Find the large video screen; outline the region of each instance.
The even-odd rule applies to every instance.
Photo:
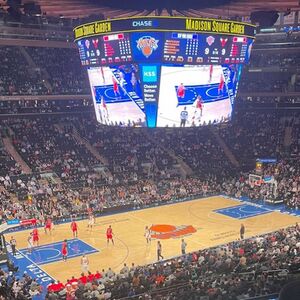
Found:
[[[150,16],[98,21],[81,25],[74,29],[75,39],[79,52],[82,65],[87,69],[97,120],[102,124],[119,126],[174,127],[184,127],[201,126],[207,124],[225,122],[230,120],[243,64],[249,61],[255,33],[255,27],[250,24],[227,20],[196,18],[182,18],[154,17]]]
[[[213,65],[189,66],[162,66],[161,72],[160,89],[159,95],[157,125],[158,127],[173,126],[177,127],[182,126],[186,127],[204,125],[202,124],[217,123],[229,120],[231,116],[233,105],[231,98],[230,90],[233,86],[235,90],[237,82],[235,71],[230,70],[229,66]],[[227,72],[230,72],[229,77]]]
[[[197,66],[183,65],[159,65],[128,64],[114,66],[96,67],[89,67],[88,72],[97,120],[102,124],[124,126],[172,127],[184,127],[199,126],[212,123],[226,122],[231,118],[239,76],[242,65],[201,65]]]
[[[88,68],[88,73],[95,109],[97,119],[100,123],[108,125],[133,126],[146,126],[146,120],[144,108],[144,103],[139,76],[138,65],[131,64],[127,65]]]

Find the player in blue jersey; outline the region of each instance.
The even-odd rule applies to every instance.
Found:
[[[137,79],[134,72],[132,72],[131,76],[131,80],[130,81],[132,85],[133,91],[136,91],[137,85]]]
[[[188,119],[188,110],[187,112],[186,108],[185,106],[183,111],[181,111],[180,116],[180,127],[185,127],[186,123]]]

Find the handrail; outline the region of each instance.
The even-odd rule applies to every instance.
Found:
[[[277,298],[279,295],[279,293],[273,293],[271,294],[266,295],[251,297],[252,298],[247,298],[244,300],[262,300],[271,299],[269,300]]]
[[[168,292],[172,290],[176,290],[176,289],[185,287],[189,285],[189,282],[184,282],[186,283],[183,283],[167,287],[165,287],[158,289],[154,290],[139,294],[132,296],[127,297],[119,298],[119,300],[123,300],[130,299],[138,298],[146,294],[156,295],[154,294],[156,294]]]

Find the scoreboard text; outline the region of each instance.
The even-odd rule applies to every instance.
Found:
[[[169,17],[153,17],[145,16],[145,17],[107,20],[103,21],[98,21],[78,26],[74,29],[75,40],[85,37],[110,33],[129,32],[149,30],[164,31],[174,31],[199,32],[217,34],[240,35],[254,38],[255,34],[255,26],[247,23],[226,20],[199,18]]]

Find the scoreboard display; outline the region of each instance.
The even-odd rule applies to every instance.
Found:
[[[90,38],[82,40],[77,42],[81,61],[82,65],[103,65],[130,62],[132,61],[131,48],[130,43],[129,34],[120,33],[118,34],[114,34],[101,36],[96,38]]]
[[[151,32],[151,34],[121,33],[101,36],[97,38],[87,38],[77,41],[80,57],[83,66],[96,65],[109,65],[111,64],[131,62],[137,59],[147,61],[161,61],[167,64],[181,63],[188,64],[214,64],[231,63],[235,64],[244,63],[248,61],[253,40],[247,37],[220,35],[211,35],[192,33],[179,32],[161,33]],[[149,56],[144,51],[150,51]],[[144,57],[139,57],[141,53]]]
[[[203,35],[188,33],[181,33],[178,32],[174,33],[166,34],[164,46],[163,62],[175,62],[189,64],[211,64],[234,63],[244,63],[247,59],[248,54],[247,50],[252,40],[246,37],[228,36],[223,36]]]
[[[197,49],[200,49],[199,36],[198,34],[189,33],[185,33],[173,32],[175,33],[166,34],[164,43],[163,56],[163,62],[195,63],[203,63],[203,57]]]
[[[190,18],[164,17],[142,17],[139,18],[115,19],[80,25],[74,29],[75,40],[79,49],[81,61],[83,66],[96,65],[103,65],[135,61],[135,57],[134,53],[138,56],[139,52],[150,51],[150,55],[144,54],[145,60],[150,62],[157,61],[161,61],[167,64],[179,63],[190,64],[215,64],[230,63],[237,64],[247,62],[249,58],[251,48],[255,34],[255,26],[245,23],[231,21],[199,18],[189,19]]]
[[[118,63],[123,62],[121,63],[133,61],[132,60],[131,50],[130,43],[129,34],[119,33],[120,34],[106,35],[102,37],[103,41],[102,46],[103,44],[103,55],[101,59],[101,64],[107,65],[106,64]]]
[[[248,63],[255,36],[255,26],[246,23],[216,19],[170,17],[136,17],[132,18],[107,20],[84,24],[74,28],[75,42],[77,44],[82,65],[87,68],[98,121],[106,125],[159,127],[170,126],[181,127],[197,126],[209,123],[225,121],[230,118],[243,64]],[[195,116],[196,109],[201,107],[201,116]],[[186,121],[181,120],[180,114],[183,110],[182,116],[188,116]],[[208,114],[202,114],[206,109]]]

